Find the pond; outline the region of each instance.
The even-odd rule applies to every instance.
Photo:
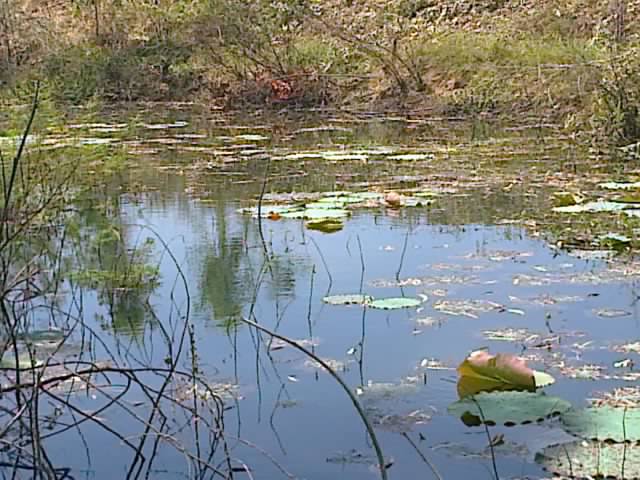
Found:
[[[22,430],[8,421],[22,408],[12,396],[18,370],[5,366],[3,465],[21,478],[40,473],[59,478],[234,478],[369,479],[381,476],[371,438],[349,395],[312,357],[321,358],[344,381],[375,431],[389,478],[524,478],[610,476],[629,479],[640,476],[636,442],[640,437],[633,410],[640,400],[635,369],[640,331],[637,284],[640,268],[632,253],[635,246],[634,186],[615,182],[635,179],[623,166],[596,161],[553,126],[526,119],[516,124],[323,112],[235,115],[177,106],[142,106],[52,123],[33,134],[29,147],[40,154],[108,164],[74,202],[80,249],[61,247],[60,256],[72,255],[76,270],[45,303],[58,309],[24,316],[35,323],[25,331],[64,332],[64,341],[53,350],[34,341],[37,361],[52,364],[53,373],[43,373],[38,409]],[[478,394],[461,405],[456,367],[477,349],[523,357],[529,367],[552,375],[556,382],[536,392]],[[133,281],[124,287],[104,272],[122,271]],[[40,421],[39,446],[24,436]],[[283,341],[248,325],[248,320],[282,336]],[[92,376],[78,373],[80,363]]]

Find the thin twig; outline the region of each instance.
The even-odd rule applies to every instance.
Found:
[[[372,425],[358,399],[341,377],[322,359],[310,351],[288,338],[272,331],[252,321],[242,318],[243,322],[264,333],[280,340],[284,342],[308,356],[321,365],[338,383],[349,397],[356,410],[364,424],[372,443],[377,457],[380,473],[382,480],[388,480],[384,458],[381,447]]]

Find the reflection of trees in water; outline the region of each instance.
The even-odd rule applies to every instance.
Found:
[[[72,277],[80,284],[96,291],[99,306],[105,307],[112,328],[118,332],[134,333],[142,331],[146,322],[152,318],[149,305],[149,297],[158,285],[158,270],[151,262],[154,243],[150,240],[142,240],[139,229],[132,229],[122,217],[120,196],[116,194],[105,194],[97,203],[95,197],[85,203],[81,203],[77,216],[79,247],[75,255]]]
[[[240,316],[244,307],[253,300],[257,281],[261,281],[266,287],[270,300],[276,300],[283,296],[292,296],[295,289],[296,277],[299,272],[305,271],[305,260],[288,254],[273,254],[270,247],[268,264],[265,263],[265,254],[260,242],[259,233],[254,219],[243,216],[237,222],[223,201],[219,201],[213,212],[215,221],[212,222],[211,231],[204,233],[205,240],[198,245],[195,260],[199,274],[200,308],[205,309],[210,308],[216,321],[228,325]],[[263,270],[263,278],[259,280],[261,276]]]

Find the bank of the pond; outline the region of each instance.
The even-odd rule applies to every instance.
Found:
[[[640,125],[636,105],[638,94],[638,6],[636,1],[596,2],[483,1],[479,2],[396,0],[377,2],[240,1],[230,0],[183,2],[112,2],[37,4],[24,0],[0,6],[0,36],[4,42],[0,55],[2,93],[7,102],[21,102],[30,94],[32,81],[39,78],[52,99],[60,104],[83,104],[90,101],[193,101],[200,104],[247,109],[255,108],[346,107],[361,110],[416,112],[453,116],[520,113],[565,124],[573,132],[589,131],[585,138],[592,139],[595,133],[601,144],[626,145],[640,138]]]

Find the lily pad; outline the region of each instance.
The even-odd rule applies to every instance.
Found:
[[[20,335],[19,339],[29,343],[50,342],[61,342],[65,337],[65,333],[61,330],[48,329],[46,330],[33,330],[26,334]]]
[[[0,361],[0,369],[26,369],[35,368],[40,366],[44,363],[36,359],[32,359],[27,355],[19,355],[17,363],[17,368],[14,355],[10,352],[5,352],[5,353]]]
[[[528,391],[532,392],[536,389],[554,383],[554,378],[543,372],[536,372],[528,367],[523,359],[511,354],[498,354],[494,356],[483,350],[478,350],[470,354],[457,368],[459,376],[457,387],[458,395],[463,398],[483,392],[506,391]]]
[[[367,304],[373,300],[373,297],[368,295],[356,294],[346,294],[342,295],[337,295],[327,296],[323,298],[323,302],[332,305],[362,305]]]
[[[601,478],[634,479],[640,478],[640,446],[624,444],[610,444],[602,442],[590,442],[576,441],[547,447],[540,452],[536,454],[535,461],[543,466],[547,471],[564,478]]]
[[[409,161],[432,160],[436,157],[433,153],[414,153],[410,154],[399,154],[386,157],[388,160]]]
[[[601,200],[599,201],[594,201],[581,204],[557,207],[551,209],[555,212],[560,213],[590,213],[613,212],[621,211],[630,207],[632,205],[623,203]]]
[[[640,189],[640,182],[607,182],[597,185],[601,188],[611,190],[627,190]]]
[[[568,411],[562,415],[562,422],[566,430],[573,435],[590,440],[621,442],[629,441],[634,442],[640,441],[640,410],[622,407],[601,406]]]
[[[560,191],[562,192],[555,192],[553,195],[554,207],[563,207],[570,206],[578,204],[583,203],[585,199],[584,195],[574,192]]]
[[[323,198],[316,202],[309,203],[305,205],[305,209],[341,209],[344,207],[345,203],[341,201],[337,198]]]
[[[261,216],[266,218],[275,215],[281,216],[295,212],[302,212],[301,207],[296,205],[261,205]],[[257,217],[258,213],[258,207],[245,208],[241,209],[239,213],[248,214]]]
[[[543,393],[507,391],[509,392],[484,392],[455,402],[448,407],[448,414],[461,417],[466,425],[473,426],[483,424],[482,420],[484,416],[484,423],[491,425],[503,425],[510,426],[542,421],[547,418],[564,413],[571,408],[571,404],[565,400],[554,396],[548,396]]]
[[[413,308],[417,307],[422,303],[420,299],[412,298],[407,298],[399,297],[397,298],[393,298],[377,299],[370,302],[366,305],[372,308],[379,309],[390,310],[406,308]]]
[[[344,218],[350,215],[349,210],[339,209],[330,209],[317,208],[313,209],[307,209],[299,211],[293,211],[285,213],[281,215],[283,218],[304,219],[309,220],[332,219],[337,219]]]
[[[599,238],[599,244],[604,247],[609,248],[616,250],[619,250],[629,246],[631,242],[631,238],[627,237],[627,236],[615,233],[608,233]]]
[[[319,231],[325,233],[334,233],[343,229],[344,224],[341,220],[337,219],[322,219],[310,221],[306,223],[306,227],[311,230]]]

